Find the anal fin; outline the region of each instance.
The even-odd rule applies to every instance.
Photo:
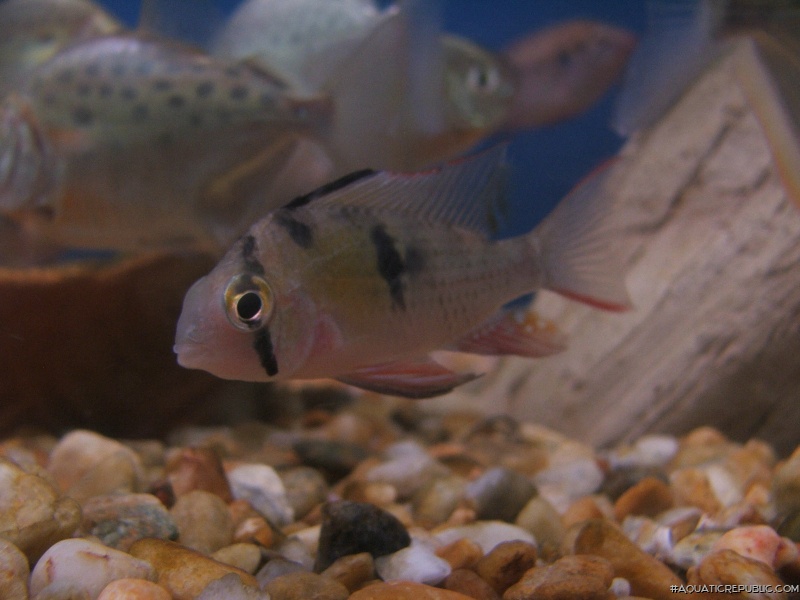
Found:
[[[456,373],[427,357],[416,360],[391,362],[359,368],[352,372],[336,377],[340,382],[367,390],[385,394],[417,399],[427,398],[444,394],[457,387],[480,376],[472,373],[461,374]]]
[[[518,309],[503,309],[486,322],[477,327],[455,343],[451,349],[458,351],[484,355],[513,355],[536,358],[555,354],[566,349],[566,336],[552,321],[541,318],[534,310]]]

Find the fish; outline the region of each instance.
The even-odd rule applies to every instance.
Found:
[[[0,96],[9,93],[37,67],[71,44],[96,37],[121,32],[124,28],[119,21],[97,4],[88,0],[6,0],[0,3]]]
[[[257,217],[287,201],[277,193],[276,205],[269,206],[271,183],[295,156],[298,138],[325,130],[329,112],[328,102],[319,98],[298,98],[280,81],[249,66],[217,60],[189,46],[134,32],[96,38],[69,46],[37,68],[18,91],[8,96],[0,107],[0,210],[5,216],[39,214],[37,229],[42,237],[67,245],[125,250],[148,248],[200,249],[220,253]],[[283,194],[295,194],[306,189],[305,176],[295,167],[297,180]]]
[[[779,175],[785,188],[794,201],[800,206],[800,95],[796,84],[800,77],[800,3],[795,0],[694,0],[673,0],[649,4],[651,27],[631,59],[614,111],[612,126],[620,135],[628,136],[651,127],[677,100],[691,83],[707,68],[723,57],[732,56],[734,75],[763,130]]]
[[[507,129],[535,128],[553,124],[579,115],[601,98],[620,78],[637,43],[637,36],[623,28],[596,21],[582,20],[570,20],[543,29],[517,40],[502,52],[501,56],[512,71],[517,88],[507,112],[503,126]]]
[[[614,260],[608,215],[613,211],[606,169],[580,185],[538,226],[526,235],[499,240],[490,239],[492,216],[504,193],[508,169],[503,145],[481,154],[420,173],[405,174],[368,170],[358,171],[296,199],[254,224],[227,252],[211,272],[192,285],[185,297],[177,325],[174,349],[179,365],[204,370],[222,378],[255,381],[332,379],[367,390],[413,398],[437,396],[475,378],[476,374],[454,372],[431,358],[431,351],[446,350],[488,355],[546,356],[564,349],[564,335],[508,303],[543,287],[604,310],[623,311],[631,306],[619,263]]]
[[[397,91],[405,100],[386,116],[392,121],[403,123],[402,129],[410,133],[402,143],[413,144],[411,152],[402,152],[402,159],[370,164],[372,168],[399,170],[422,168],[457,157],[497,132],[537,127],[574,116],[588,107],[616,80],[633,46],[634,36],[622,29],[591,22],[568,23],[529,35],[504,52],[494,52],[460,36],[441,32],[435,10],[422,11],[411,3],[399,3],[382,10],[371,0],[245,0],[223,26],[211,46],[211,53],[224,57],[257,61],[308,92],[317,92],[329,85],[329,77],[344,63],[361,53],[360,44],[399,12],[409,13],[411,28],[425,28],[425,32],[413,32],[408,64],[412,75]],[[368,100],[375,92],[370,77],[350,83],[347,92]],[[404,39],[397,36],[385,52],[402,57]],[[342,171],[365,166],[350,160]],[[350,137],[352,145],[358,145],[360,140],[354,132]],[[415,114],[422,107],[429,107],[425,117]]]

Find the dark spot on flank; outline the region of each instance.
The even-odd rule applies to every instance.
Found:
[[[224,69],[224,73],[229,77],[235,78],[241,76],[242,72],[241,68],[237,66],[230,66]]]
[[[302,207],[319,198],[321,198],[333,192],[343,188],[361,179],[366,178],[377,173],[373,170],[369,169],[364,169],[346,175],[319,187],[306,195],[300,196],[285,205],[284,209],[293,210]]]
[[[122,63],[116,63],[112,65],[110,71],[112,75],[116,77],[120,77],[124,75],[126,71],[126,66]]]
[[[83,98],[85,98],[89,96],[91,92],[91,87],[87,82],[83,82],[78,84],[76,91],[77,95]]]
[[[139,121],[147,119],[149,115],[149,107],[143,103],[139,103],[134,106],[131,111],[131,116],[134,120]]]
[[[377,258],[377,268],[379,273],[386,282],[388,286],[393,308],[405,309],[404,286],[401,277],[407,270],[406,264],[395,245],[395,240],[388,233],[383,225],[375,225],[371,232],[371,240],[375,247]]]
[[[155,91],[168,91],[172,89],[173,85],[171,81],[166,79],[155,79],[152,84],[152,89]]]
[[[168,146],[174,143],[174,135],[169,132],[164,132],[159,134],[156,139],[156,143],[161,146]]]
[[[137,75],[142,76],[149,76],[154,71],[154,66],[152,62],[142,62],[136,66],[135,71]]]
[[[101,98],[106,98],[110,97],[113,93],[113,87],[108,84],[101,84],[98,88],[98,93]]]
[[[275,355],[270,333],[267,327],[263,327],[256,332],[253,346],[257,353],[261,364],[268,376],[272,377],[278,373],[278,368],[277,359]]]
[[[257,248],[257,243],[255,237],[251,235],[246,235],[242,240],[242,259],[247,270],[258,275],[263,275],[265,272],[263,265],[259,262],[256,256]]]
[[[92,64],[87,65],[84,70],[85,74],[91,77],[97,77],[100,73],[100,68],[99,64],[95,63],[90,63]]]
[[[120,97],[125,100],[133,100],[138,97],[138,93],[136,89],[127,85],[120,90]]]
[[[192,113],[189,117],[189,122],[190,126],[194,127],[198,127],[202,126],[203,122],[203,115],[198,113]]]
[[[185,98],[181,95],[177,94],[172,94],[167,100],[167,105],[172,108],[182,108],[186,102]]]
[[[88,107],[84,106],[78,106],[72,111],[72,115],[73,121],[76,125],[81,126],[85,126],[89,125],[93,122],[94,118],[94,114]]]
[[[242,85],[236,85],[229,90],[229,95],[232,100],[239,101],[246,99],[249,94],[249,90],[246,86]]]
[[[313,231],[309,225],[297,219],[286,209],[282,209],[275,213],[275,223],[282,227],[286,230],[293,242],[305,249],[310,248],[313,244]]]
[[[52,93],[49,93],[43,96],[43,103],[47,106],[53,106],[57,104],[57,99],[56,95]]]
[[[195,90],[195,92],[198,98],[206,98],[212,94],[215,87],[213,83],[209,81],[207,81],[198,84]]]

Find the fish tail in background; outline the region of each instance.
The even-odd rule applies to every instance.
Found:
[[[30,209],[48,205],[52,198],[60,173],[55,153],[49,141],[39,125],[30,106],[22,99],[12,94],[0,106],[0,210],[11,211],[18,209]]]
[[[642,38],[630,59],[612,117],[612,128],[621,136],[628,136],[640,129],[646,129],[658,120],[678,98],[685,89],[719,54],[721,47],[715,37],[723,16],[720,4],[710,0],[655,0],[648,3],[648,30]]]
[[[439,30],[436,14],[438,3],[425,0],[406,0],[386,12],[381,21],[333,74],[324,88],[333,98],[335,115],[327,137],[327,145],[340,174],[364,168],[406,170],[417,166],[413,148],[409,149],[408,136],[440,131],[444,126],[441,46],[438,42]]]
[[[607,189],[612,162],[592,173],[562,200],[541,225],[527,236],[538,256],[542,279],[542,287],[598,308],[613,311],[624,311],[632,307],[624,281],[623,266],[616,250],[618,240],[609,221],[614,209],[613,199]]]
[[[737,79],[766,136],[777,171],[787,192],[796,203],[800,206],[800,86],[800,53],[794,48],[761,31],[742,41],[737,45],[734,66]]]

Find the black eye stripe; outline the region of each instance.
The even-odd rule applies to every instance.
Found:
[[[268,376],[272,377],[278,373],[278,366],[277,359],[275,355],[272,340],[268,327],[263,327],[255,333],[255,337],[253,346],[257,353],[262,367],[264,368]]]

